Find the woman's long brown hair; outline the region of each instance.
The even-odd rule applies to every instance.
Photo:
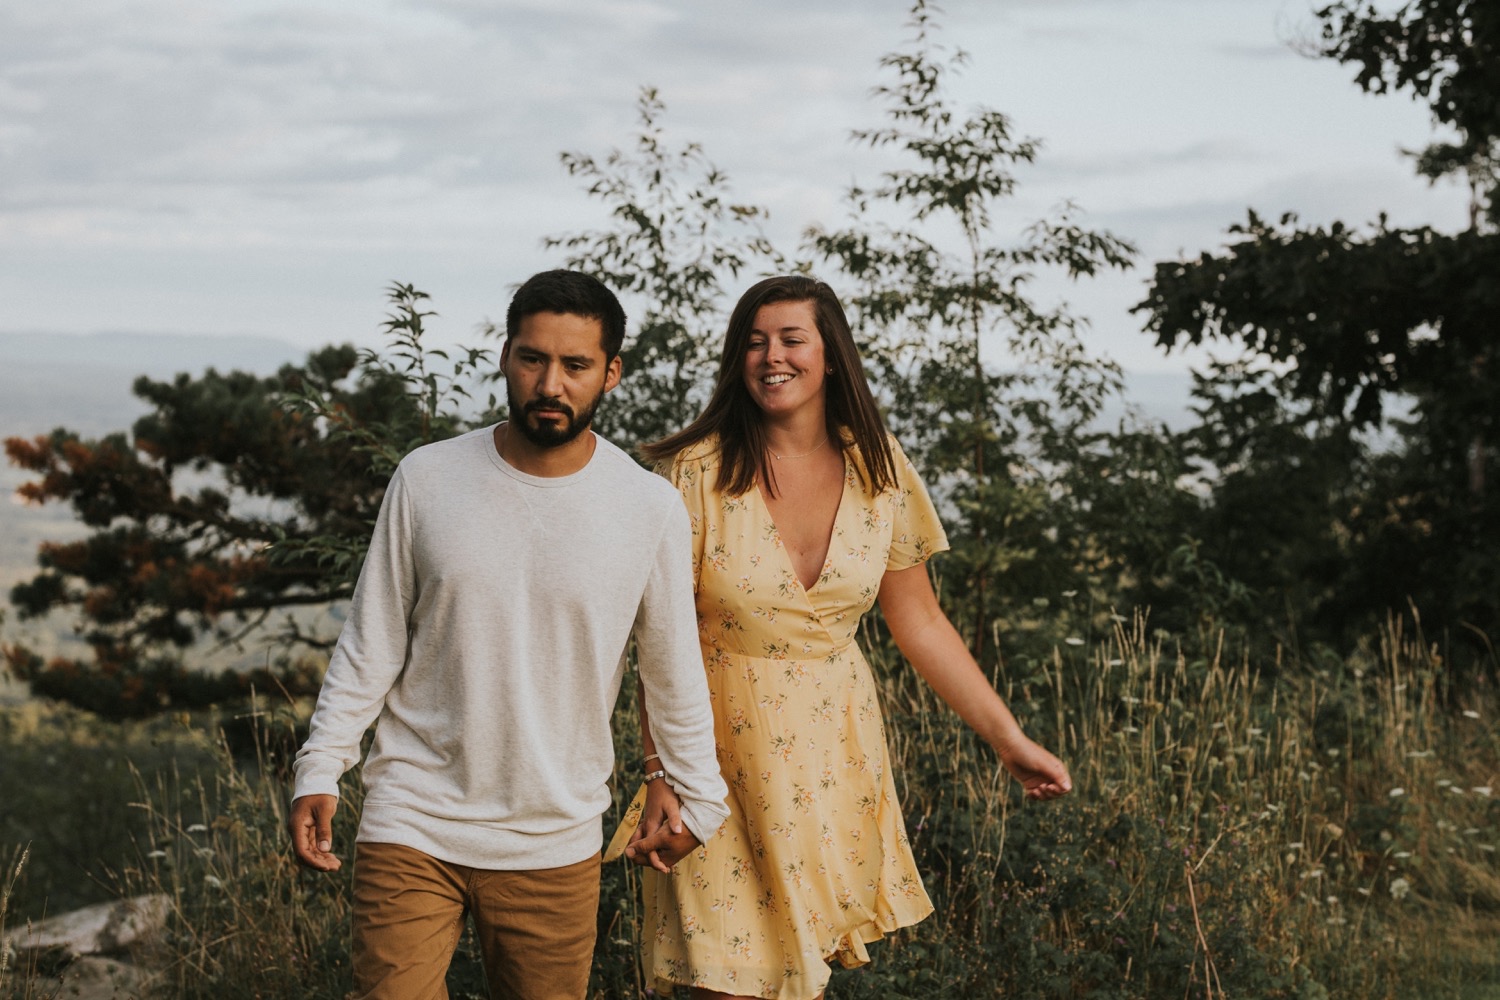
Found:
[[[641,448],[642,455],[652,464],[665,463],[685,448],[717,434],[720,453],[719,488],[732,496],[742,495],[754,485],[757,475],[772,497],[776,492],[761,412],[744,385],[744,363],[756,315],[762,306],[776,302],[807,301],[813,305],[816,325],[823,342],[826,362],[834,369],[825,379],[825,418],[829,436],[847,450],[852,442],[862,459],[855,465],[870,492],[879,493],[895,485],[895,464],[884,422],[868,385],[847,317],[834,291],[825,283],[800,274],[767,278],[751,286],[739,299],[729,321],[714,390],[703,412],[683,430]]]

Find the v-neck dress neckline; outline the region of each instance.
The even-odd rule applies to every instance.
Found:
[[[818,609],[813,597],[828,576],[831,565],[835,542],[841,535],[840,523],[848,506],[853,471],[847,452],[840,449],[843,466],[839,502],[830,529],[823,560],[819,567],[818,574],[811,587],[802,581],[780,528],[776,521],[767,498],[758,479],[752,487],[762,511],[774,531],[775,546],[779,551],[787,569],[795,577],[810,608],[816,613]]]

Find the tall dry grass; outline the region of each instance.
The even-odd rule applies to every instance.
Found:
[[[1120,621],[1098,642],[1060,642],[1050,658],[997,671],[995,679],[1030,731],[1068,759],[1077,784],[1075,795],[1049,804],[1025,803],[990,753],[878,640],[872,644],[909,831],[937,912],[877,947],[871,967],[835,973],[831,997],[1319,998],[1499,997],[1500,845],[1500,734],[1495,725],[1500,703],[1489,689],[1450,690],[1439,649],[1395,620],[1358,655],[1311,671],[1250,662],[1223,647],[1186,651],[1137,620]],[[122,872],[122,890],[167,892],[173,901],[170,933],[159,951],[144,958],[163,970],[163,995],[178,997],[343,996],[348,984],[348,872],[331,877],[301,872],[291,863],[283,831],[288,790],[281,756],[238,758],[220,745],[213,771],[189,776],[167,769],[139,774],[137,802],[147,825],[134,861]],[[595,997],[640,996],[638,888],[631,867],[606,869],[592,990]],[[472,942],[463,943],[449,982],[456,997],[482,995]],[[627,696],[616,717],[622,762],[638,757],[634,709]],[[255,726],[272,735],[296,721],[290,706],[255,713]],[[335,841],[351,846],[359,792],[354,779]],[[634,791],[622,763],[616,798]]]

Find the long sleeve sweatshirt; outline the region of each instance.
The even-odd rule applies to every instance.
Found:
[[[361,738],[373,722],[377,729],[363,772],[366,790],[358,840],[404,844],[453,863],[490,870],[545,869],[582,861],[599,849],[614,755],[609,723],[625,670],[625,650],[633,632],[653,737],[691,833],[706,842],[727,814],[724,785],[715,759],[712,717],[696,633],[688,517],[676,491],[601,437],[589,463],[575,474],[550,479],[523,474],[501,459],[490,427],[416,450],[402,461],[388,488],[360,577],[313,716],[309,738],[296,758],[296,795],[337,794],[338,778],[359,759]]]

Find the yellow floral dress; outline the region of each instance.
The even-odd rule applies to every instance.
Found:
[[[891,776],[883,721],[870,668],[854,641],[862,615],[874,605],[884,572],[912,567],[947,548],[946,536],[919,476],[893,440],[897,487],[872,497],[856,471],[857,451],[846,449],[844,488],[823,570],[810,592],[803,589],[759,489],[731,497],[717,490],[717,449],[710,440],[679,454],[670,473],[691,514],[699,633],[714,710],[717,753],[729,790],[730,816],[709,843],[678,863],[671,877],[645,870],[645,967],[660,991],[677,984],[768,998],[812,998],[825,988],[832,958],[851,968],[869,961],[864,945],[899,927],[917,923],[933,910],[914,863]]]

